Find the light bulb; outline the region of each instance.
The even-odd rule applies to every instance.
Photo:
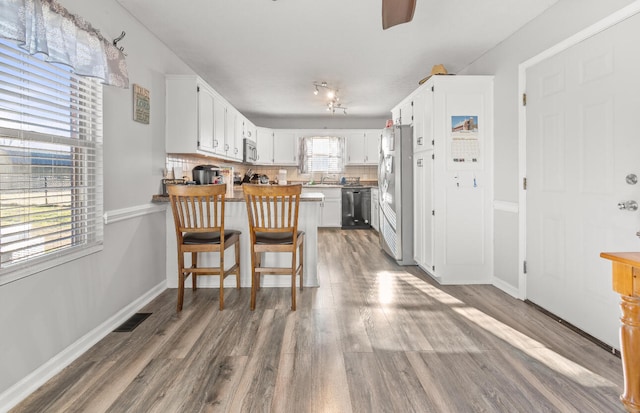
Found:
[[[318,92],[317,86],[314,92],[313,91],[314,95],[318,95],[319,91]]]
[[[333,99],[334,97],[334,92],[330,90],[331,91],[327,92],[327,96],[329,99]]]

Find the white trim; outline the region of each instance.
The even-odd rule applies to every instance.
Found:
[[[494,211],[498,211],[511,213],[515,213],[515,214],[519,213],[519,204],[514,202],[495,200],[494,199],[493,205]]]
[[[106,225],[125,220],[150,214],[158,212],[166,212],[166,205],[162,204],[149,204],[144,204],[116,210],[106,211],[103,216],[105,226]]]
[[[5,412],[15,406],[42,385],[65,368],[139,310],[166,290],[166,282],[163,281],[115,314],[99,326],[86,334],[75,342],[53,357],[30,374],[0,394],[0,412]]]
[[[518,288],[494,276],[492,279],[492,285],[513,297],[523,300],[526,297],[520,297]]]
[[[571,47],[635,15],[640,13],[640,0],[636,1],[617,11],[544,51],[520,64],[518,68],[519,83],[517,99],[517,103],[519,110],[519,199],[520,210],[519,221],[519,262],[524,262],[526,258],[526,192],[522,187],[522,181],[526,176],[526,111],[521,101],[521,97],[526,91],[526,70],[535,65],[566,50]],[[526,275],[520,267],[519,272],[519,298],[526,299]]]

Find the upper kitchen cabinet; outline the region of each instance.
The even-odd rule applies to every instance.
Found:
[[[399,104],[391,110],[392,118],[394,125],[413,125],[414,107],[414,95],[412,94],[406,98]]]
[[[298,149],[297,140],[297,136],[295,130],[273,130],[273,163],[277,165],[297,165],[297,147]]]
[[[347,165],[377,165],[378,163],[380,135],[380,130],[359,130],[346,134]]]
[[[432,116],[433,100],[433,93],[431,88],[421,88],[414,94],[413,101],[413,151],[416,152],[433,149],[433,120]]]
[[[255,164],[262,165],[272,165],[274,162],[274,149],[273,130],[269,128],[257,127],[256,130],[257,158]]]
[[[241,114],[200,78],[193,75],[167,75],[166,80],[166,152],[171,153],[194,153],[234,160],[242,160],[242,142],[238,143],[236,139],[236,117]]]
[[[214,128],[214,110],[215,104],[214,99],[215,95],[208,85],[196,76],[166,76],[166,152],[171,153],[198,153],[209,155],[215,155]]]

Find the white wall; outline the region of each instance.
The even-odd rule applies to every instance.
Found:
[[[20,389],[17,383],[86,335],[150,292],[164,287],[166,279],[165,214],[161,211],[106,225],[103,251],[52,269],[0,286],[0,402],[0,411]],[[104,195],[105,213],[149,205],[152,195],[159,192],[161,175],[165,162],[164,125],[165,73],[192,73],[188,67],[119,6],[115,0],[60,0],[61,4],[71,12],[84,17],[110,40],[126,30],[126,37],[118,44],[125,48],[131,83],[137,83],[151,91],[151,124],[143,125],[132,120],[132,89],[104,88]]]
[[[520,97],[518,95],[518,65],[532,57],[629,4],[633,0],[561,0],[542,14],[466,68],[461,74],[495,74],[494,93],[495,104],[494,111],[495,120],[494,161],[494,198],[501,206],[496,210],[494,227],[495,241],[495,284],[511,293],[519,289],[518,278],[521,263],[518,262],[518,221],[516,216],[519,189],[521,182],[518,173],[518,106]]]
[[[104,251],[0,287],[0,330],[3,338],[0,342],[0,410],[2,410],[2,396],[21,380],[100,325],[165,281],[165,216],[160,212],[105,225]],[[132,89],[123,90],[107,87],[104,96],[105,125],[104,130],[105,212],[148,204],[153,194],[158,192],[162,169],[165,163],[164,142],[164,74],[192,73],[188,67],[112,0],[59,0],[63,6],[87,19],[108,38],[116,38],[123,29],[128,33],[119,44],[125,48],[131,81],[151,90],[151,125],[143,125],[132,121]],[[497,283],[506,289],[517,288],[517,245],[518,233],[516,212],[518,196],[518,64],[627,4],[632,0],[563,0],[465,69],[464,74],[495,74],[495,199],[507,206],[496,214],[495,227],[496,247],[495,266]],[[335,127],[374,128],[384,126],[378,120],[347,126],[340,123],[353,121],[344,118],[329,120],[275,120],[251,119],[260,126],[302,128]]]
[[[285,129],[381,129],[385,127],[386,120],[391,118],[390,111],[388,118],[365,118],[351,115],[345,116],[342,114],[327,114],[323,116],[313,116],[293,118],[289,117],[265,117],[246,115],[255,125],[262,127]]]

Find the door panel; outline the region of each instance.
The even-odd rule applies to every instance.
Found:
[[[635,119],[640,115],[640,100],[636,96],[640,86],[640,62],[634,41],[640,34],[640,17],[636,15],[528,69],[526,73],[527,89],[527,133],[526,137],[527,165],[526,220],[527,298],[612,346],[618,348],[619,298],[611,289],[610,263],[598,257],[602,251],[640,251],[640,240],[634,235],[640,228],[640,212],[622,211],[617,208],[618,201],[630,199],[640,200],[640,185],[627,185],[624,178],[630,173],[640,174],[640,145]]]

